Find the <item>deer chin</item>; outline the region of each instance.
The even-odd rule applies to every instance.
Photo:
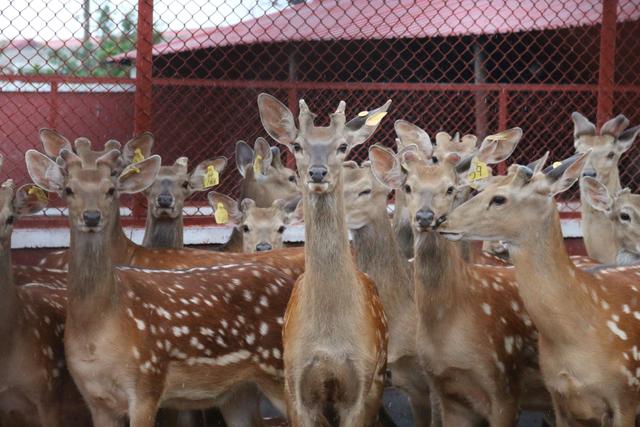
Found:
[[[316,193],[326,193],[329,189],[329,183],[325,182],[320,183],[308,182],[307,181],[307,186],[310,191]]]
[[[438,233],[448,240],[453,241],[458,241],[462,239],[463,238],[463,234],[462,233],[454,232],[439,230]]]
[[[97,226],[91,227],[87,226],[83,223],[77,225],[77,230],[83,233],[92,234],[101,232],[104,228],[104,226],[102,223]]]
[[[630,251],[621,248],[618,252],[616,260],[617,264],[622,265],[631,265],[636,264],[640,262],[640,254]]]
[[[179,211],[174,207],[172,208],[155,208],[153,212],[154,217],[157,219],[174,219],[179,215]]]

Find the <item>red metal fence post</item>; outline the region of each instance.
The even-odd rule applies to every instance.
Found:
[[[598,91],[597,118],[598,126],[601,126],[612,115],[613,109],[613,90],[615,74],[615,56],[616,36],[617,0],[603,0],[602,21],[600,43],[599,72]]]
[[[507,129],[508,123],[508,97],[509,95],[507,89],[502,88],[499,93],[498,112],[498,126],[500,131]],[[507,173],[507,167],[504,161],[498,164],[498,174],[503,175]]]
[[[137,29],[136,52],[136,73],[135,96],[135,122],[134,133],[139,133],[145,131],[150,130],[152,101],[152,59],[153,37],[153,0],[138,0],[138,16]]]
[[[49,116],[48,121],[49,121],[48,125],[50,129],[56,129],[57,127],[58,110],[59,106],[58,97],[58,82],[52,80],[51,85],[49,105]]]

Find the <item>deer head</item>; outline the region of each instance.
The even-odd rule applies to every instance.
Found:
[[[630,148],[640,131],[640,126],[627,129],[629,121],[625,116],[619,115],[605,123],[598,134],[595,125],[579,112],[573,112],[572,117],[574,125],[574,146],[577,153],[591,152],[584,172],[585,176],[595,177],[608,186],[615,184],[611,180],[618,180],[618,163],[622,154]],[[620,185],[618,182],[614,186]]]
[[[600,182],[596,179],[591,177],[583,177],[581,183],[584,201],[597,210],[603,212],[612,223],[616,241],[619,247],[617,258],[618,264],[634,264],[640,261],[640,195],[632,194],[628,188],[613,194]]]
[[[494,164],[503,161],[512,153],[520,139],[522,133],[519,127],[503,132],[507,136],[503,139],[489,137],[478,151],[467,158],[463,158],[455,152],[447,153],[442,161],[432,162],[425,162],[424,157],[415,146],[407,146],[396,155],[389,149],[377,145],[370,148],[369,155],[374,175],[383,184],[391,188],[402,189],[406,195],[406,201],[413,227],[418,232],[431,229],[441,223],[456,205],[458,193],[466,191],[469,169],[473,159],[489,164]]]
[[[160,166],[160,157],[156,155],[147,158],[140,162],[129,165],[119,174],[115,174],[119,168],[120,151],[113,149],[97,157],[92,164],[85,164],[80,156],[67,149],[62,149],[56,163],[45,155],[35,150],[28,150],[25,156],[28,172],[36,184],[47,191],[56,193],[66,202],[69,209],[69,217],[72,228],[84,233],[98,232],[114,224],[115,220],[113,205],[119,194],[140,192],[153,183]]]
[[[337,110],[332,114],[329,127],[315,127],[314,120],[316,115],[312,113],[304,100],[300,100],[299,127],[296,127],[292,113],[285,105],[270,95],[264,93],[259,95],[258,102],[262,124],[269,135],[277,141],[285,146],[294,154],[301,183],[307,191],[321,194],[333,191],[338,183],[341,176],[343,162],[352,148],[365,142],[374,132],[389,108],[390,100],[381,107],[372,111],[361,113],[355,118],[346,123],[345,111],[346,103],[340,100]]]
[[[375,179],[371,170],[371,165],[365,161],[361,167],[355,162],[349,161],[344,163],[344,186],[345,210],[348,229],[357,230],[372,222],[372,218],[377,214],[373,211],[375,207],[386,206],[387,197],[390,190]]]
[[[582,153],[565,160],[555,167],[551,166],[539,172],[540,164],[534,169],[520,165],[512,165],[507,175],[494,181],[483,191],[451,212],[438,231],[451,239],[465,238],[471,240],[504,240],[515,246],[519,244],[530,229],[536,229],[536,225],[543,227],[556,210],[554,196],[568,189],[577,181],[588,158],[588,153]]]
[[[218,184],[219,175],[225,169],[227,162],[226,157],[219,157],[201,162],[189,173],[188,168],[188,158],[180,157],[170,166],[162,166],[159,171],[152,185],[145,190],[150,214],[156,218],[170,218],[174,219],[181,215],[185,200],[196,192],[204,191]]]
[[[242,234],[243,240],[243,252],[250,253],[266,251],[283,247],[283,235],[287,226],[293,218],[297,218],[298,212],[288,214],[285,210],[285,202],[280,199],[274,201],[270,207],[264,208],[257,207],[254,201],[246,198],[239,204],[235,199],[220,193],[213,191],[208,194],[209,202],[213,209],[217,221],[235,226]]]

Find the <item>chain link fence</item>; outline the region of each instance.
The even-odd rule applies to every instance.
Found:
[[[346,100],[348,115],[380,105],[388,98],[393,99],[392,110],[372,142],[394,144],[393,120],[403,118],[420,125],[432,135],[439,131],[470,133],[482,136],[508,127],[521,126],[525,135],[513,160],[529,161],[550,149],[553,160],[573,153],[571,111],[580,111],[599,125],[617,113],[624,113],[635,126],[640,119],[640,0],[553,0],[535,1],[501,0],[406,1],[400,0],[154,0],[28,0],[0,3],[0,150],[6,157],[1,177],[27,181],[23,155],[26,149],[39,146],[37,129],[51,127],[72,139],[83,135],[99,145],[112,138],[125,142],[136,133],[151,129],[156,139],[155,150],[167,165],[185,154],[193,165],[206,158],[223,155],[233,160],[235,142],[263,136],[255,100],[262,90],[277,96],[297,114],[297,99],[304,98],[324,123],[341,98]],[[638,191],[640,175],[636,161],[639,143],[621,160],[622,184]],[[239,178],[232,163],[224,174],[219,191],[235,195]],[[360,147],[353,158],[364,158],[367,147]],[[204,204],[204,198],[194,198],[194,205]]]

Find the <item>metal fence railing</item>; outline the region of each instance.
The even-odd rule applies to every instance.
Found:
[[[263,135],[255,99],[261,91],[269,91],[297,111],[297,99],[303,97],[322,119],[343,98],[350,114],[394,99],[389,117],[373,140],[393,144],[393,120],[401,117],[421,125],[432,135],[441,130],[482,135],[507,127],[520,126],[526,133],[514,159],[531,159],[550,149],[552,158],[566,157],[573,149],[570,113],[577,110],[600,124],[615,114],[624,113],[633,125],[640,124],[640,12],[639,0],[549,0],[539,1],[491,0],[470,1],[394,0],[219,0],[76,0],[43,2],[29,0],[0,4],[0,114],[0,151],[7,157],[1,176],[26,181],[23,152],[38,145],[37,128],[52,127],[71,138],[86,136],[98,144],[112,138],[126,140],[138,131],[150,130],[157,136],[155,149],[168,163],[185,154],[195,164],[206,157],[225,155],[232,159],[236,139],[252,140]],[[640,186],[640,171],[633,160],[639,153],[636,146],[622,160],[622,182],[636,191]],[[220,191],[233,194],[239,181],[232,166],[223,177]],[[353,156],[363,156],[366,146]]]

